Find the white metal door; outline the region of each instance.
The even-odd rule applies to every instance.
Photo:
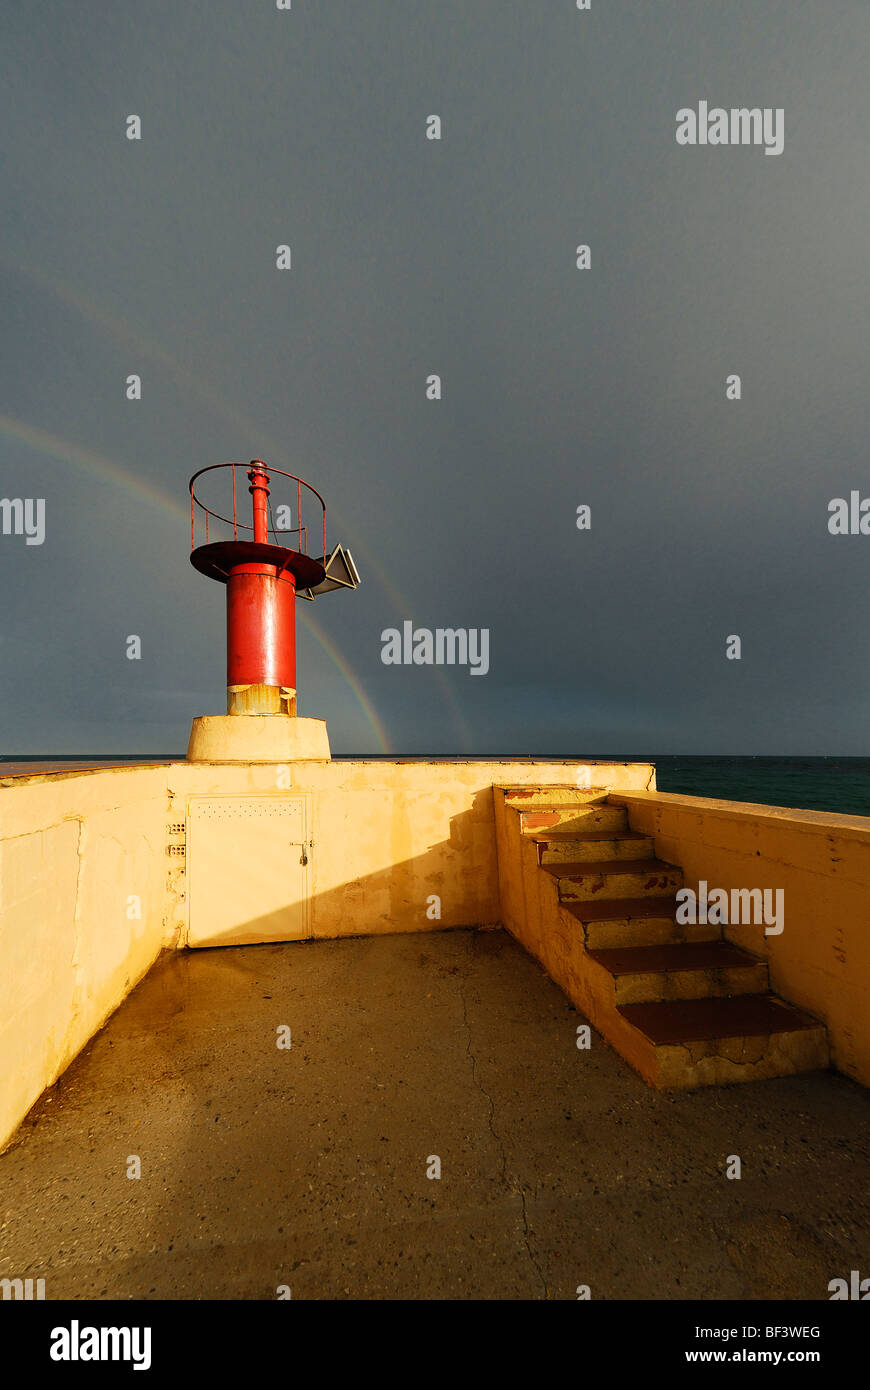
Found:
[[[307,836],[305,799],[256,796],[190,798],[186,857],[189,904],[189,946],[208,946],[302,939],[309,935],[309,861],[311,852]]]

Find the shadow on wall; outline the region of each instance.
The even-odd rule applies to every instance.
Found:
[[[392,862],[379,869],[310,895],[305,920],[293,878],[299,875],[299,845],[290,845],[286,855],[288,901],[275,903],[275,892],[281,893],[281,860],[265,863],[242,848],[232,860],[198,859],[199,868],[189,868],[188,893],[190,898],[191,932],[186,944],[196,949],[277,941],[315,939],[401,932],[421,932],[457,927],[483,927],[500,925],[498,872],[491,787],[475,794],[470,808],[450,817],[448,838],[434,844],[421,854]],[[257,900],[262,880],[269,879],[268,910],[245,918],[242,904]],[[407,843],[412,831],[402,817],[391,827],[396,839]],[[318,845],[310,849],[313,870],[318,871]],[[233,925],[219,924],[229,917]],[[202,852],[197,846],[191,860]]]

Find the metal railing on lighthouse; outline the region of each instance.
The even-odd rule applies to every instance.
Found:
[[[228,462],[204,467],[190,478],[191,518],[191,562],[198,571],[227,586],[227,713],[232,714],[296,714],[297,705],[295,619],[295,597],[310,599],[338,588],[356,588],[360,581],[351,553],[339,544],[326,552],[326,504],[317,489],[299,477],[255,459],[248,463]],[[246,491],[250,498],[250,521],[243,520],[242,503]]]

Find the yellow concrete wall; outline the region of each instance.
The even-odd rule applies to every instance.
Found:
[[[46,1086],[53,1082],[151,965],[167,940],[165,836],[167,805],[165,769],[140,768],[87,774],[42,777],[7,783],[0,793],[0,1147]]]
[[[657,857],[683,867],[686,886],[696,890],[702,878],[712,888],[770,888],[784,891],[784,931],[779,935],[765,935],[763,925],[728,925],[723,932],[729,940],[768,960],[772,990],[822,1020],[828,1028],[834,1066],[870,1086],[870,1012],[867,993],[870,986],[870,818],[795,810],[652,792],[615,795],[627,806],[631,827],[654,836]]]
[[[328,763],[222,765],[193,763],[172,765],[169,781],[179,807],[196,797],[245,795],[307,797],[312,848],[310,867],[310,935],[320,937],[430,930],[449,927],[498,925],[500,914],[492,788],[495,783],[521,786],[546,784],[574,786],[588,763],[566,762],[344,760]],[[630,789],[646,786],[653,772],[649,764],[592,764],[593,783]],[[220,940],[238,942],[258,940],[255,922]],[[426,916],[431,896],[440,897],[441,919]]]
[[[657,1083],[656,1067],[638,1046],[638,1033],[620,1017],[615,1008],[612,977],[587,954],[581,929],[576,919],[560,904],[557,880],[540,869],[536,841],[520,832],[516,809],[507,804],[499,788],[494,789],[494,803],[502,925],[534,956],[585,1017],[652,1085]]]
[[[7,1139],[40,1092],[55,1079],[166,947],[184,944],[187,931],[185,859],[167,857],[167,843],[182,845],[192,799],[215,797],[304,797],[311,840],[309,932],[318,937],[495,925],[511,916],[513,929],[556,976],[573,977],[576,966],[561,914],[539,896],[553,887],[529,865],[504,863],[500,886],[493,786],[577,785],[587,763],[361,761],[280,765],[172,764],[7,780],[0,791],[0,1145]],[[659,857],[682,866],[689,886],[783,888],[786,928],[781,936],[765,936],[761,926],[728,927],[728,938],[769,959],[773,989],[827,1023],[836,1067],[870,1085],[870,1014],[865,1005],[870,966],[870,820],[644,792],[652,772],[647,764],[600,764],[587,779],[626,803],[632,827],[653,835]],[[433,894],[441,899],[441,918],[426,915]],[[129,913],[130,895],[141,900],[141,918]],[[559,924],[556,933],[540,930],[545,916]],[[229,940],[257,940],[242,930]]]
[[[499,910],[492,785],[576,784],[584,763],[432,762],[378,760],[270,765],[169,764],[12,778],[0,782],[0,1147],[8,1139],[43,1089],[53,1082],[167,946],[184,945],[188,927],[185,858],[169,856],[168,847],[184,848],[190,799],[214,797],[305,797],[313,843],[309,877],[311,934],[320,937],[498,924]],[[649,765],[604,764],[593,768],[594,782],[629,789],[649,785]],[[427,917],[427,900],[435,893],[442,899],[441,919]],[[259,940],[255,928],[223,938],[228,941]],[[141,918],[127,915],[130,895],[141,900]]]
[[[586,991],[581,959],[585,948],[576,922],[569,918],[560,907],[557,881],[552,876],[540,870],[536,843],[519,832],[516,810],[508,806],[500,789],[495,789],[494,803],[500,898],[499,916],[502,924],[544,967],[549,975],[593,1022],[594,999]]]

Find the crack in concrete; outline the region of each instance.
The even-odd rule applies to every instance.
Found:
[[[521,1210],[524,1245],[531,1264],[534,1269],[542,1288],[544,1298],[549,1300],[549,1292],[546,1280],[531,1247],[531,1232],[529,1224],[525,1189],[516,1176],[507,1173],[507,1157],[504,1143],[494,1126],[495,1107],[493,1098],[483,1085],[479,1075],[477,1060],[471,1048],[471,1029],[468,1017],[467,1000],[464,987],[465,975],[460,974],[458,984],[463,1013],[463,1022],[466,1032],[466,1055],[471,1063],[472,1079],[477,1088],[489,1104],[488,1127],[501,1155],[501,1178],[507,1189],[519,1198]]]

